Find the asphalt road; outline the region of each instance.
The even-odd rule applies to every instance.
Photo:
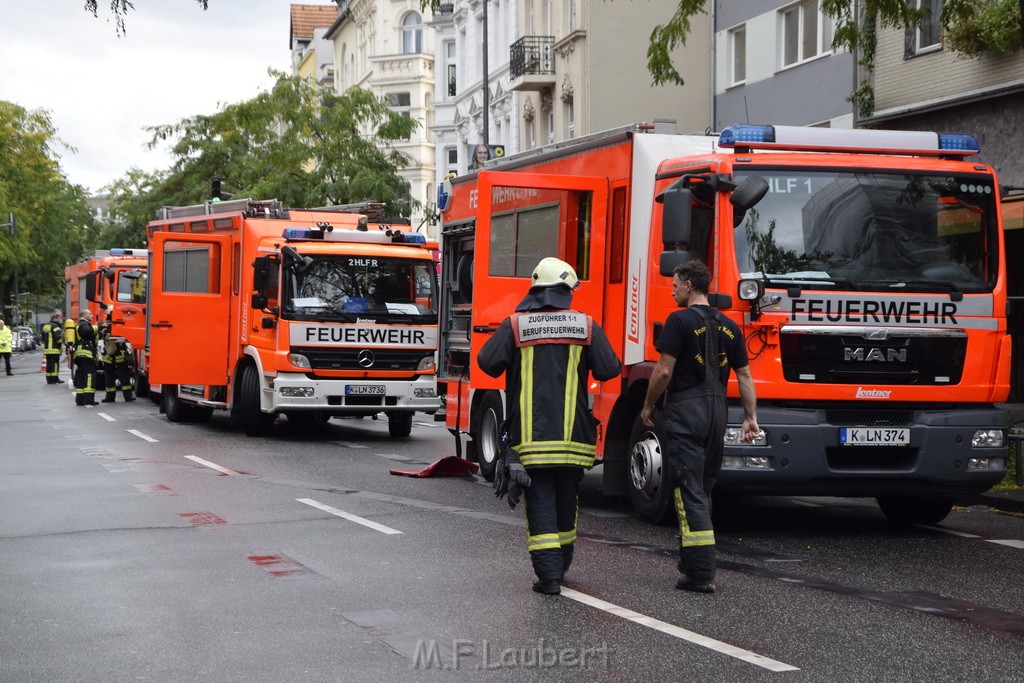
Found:
[[[521,510],[512,512],[476,477],[414,478],[391,475],[390,468],[418,470],[455,450],[451,435],[427,416],[415,421],[411,439],[389,440],[386,420],[335,420],[318,432],[294,430],[282,418],[270,438],[247,438],[218,414],[208,424],[170,424],[149,400],[77,408],[68,387],[45,385],[37,353],[15,354],[15,376],[0,379],[0,681],[61,680],[371,681],[476,679],[638,681],[685,680],[714,681],[993,681],[1024,680],[1024,524],[1021,517],[978,506],[957,509],[938,527],[894,527],[868,499],[748,498],[719,502],[716,519],[720,569],[714,596],[674,590],[677,529],[639,523],[620,502],[601,497],[599,471],[590,473],[584,483],[576,559],[561,597],[533,594]]]

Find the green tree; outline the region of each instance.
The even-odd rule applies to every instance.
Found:
[[[223,190],[235,198],[276,199],[291,207],[310,207],[368,201],[385,202],[389,216],[408,216],[411,208],[408,183],[397,173],[409,164],[409,159],[390,145],[410,138],[417,123],[396,113],[368,90],[351,88],[341,95],[299,77],[270,72],[278,79],[272,89],[244,102],[230,105],[211,115],[200,115],[148,129],[152,134],[151,147],[170,141],[174,165],[166,174],[151,176],[135,172],[111,187],[116,199],[113,209],[117,218],[132,224],[143,214],[161,205],[189,205],[209,199],[211,178],[221,178]]]
[[[78,258],[94,235],[95,223],[89,210],[84,188],[68,183],[62,172],[56,149],[70,149],[59,140],[46,110],[30,111],[11,102],[0,101],[0,216],[5,223],[9,214],[14,214],[16,226],[13,236],[6,230],[0,231],[0,302],[6,310],[13,307],[15,277],[21,293],[30,292],[38,297],[57,296],[62,291],[64,266]]]
[[[129,10],[134,9],[134,4],[129,0],[110,0],[109,4],[110,12],[114,16],[116,33],[119,36],[126,34],[125,18]],[[96,17],[98,17],[98,0],[85,0],[84,9],[90,12]],[[204,10],[208,9],[208,0],[196,0]]]

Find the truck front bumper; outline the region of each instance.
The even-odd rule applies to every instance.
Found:
[[[304,374],[294,373],[281,373],[268,382],[264,398],[271,398],[270,412],[305,411],[317,411],[332,415],[368,415],[383,412],[423,412],[432,414],[442,407],[436,393],[436,385],[434,376],[424,376],[412,381],[407,380],[347,379],[311,379]]]
[[[1006,438],[1007,414],[994,406],[965,405],[939,409],[902,406],[824,405],[820,408],[799,408],[758,401],[758,423],[767,435],[767,446],[727,445],[719,482],[723,490],[750,493],[827,496],[960,495],[984,492],[1000,481],[1005,474],[1008,451]],[[843,445],[842,438],[853,428],[903,429],[908,442],[901,445]],[[977,432],[994,430],[1003,430],[1002,447],[979,447],[972,444]],[[730,405],[728,423],[733,427],[742,423],[742,410]]]

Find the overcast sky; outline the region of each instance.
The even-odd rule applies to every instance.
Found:
[[[133,167],[150,171],[171,166],[166,145],[147,151],[145,126],[173,123],[189,116],[214,113],[223,105],[250,99],[273,83],[266,70],[290,71],[289,0],[209,0],[209,10],[204,12],[195,0],[133,0],[135,7],[126,18],[126,35],[118,38],[107,0],[99,0],[99,18],[83,9],[83,0],[0,0],[0,98],[30,109],[47,109],[59,137],[78,152],[60,151],[62,167],[70,182],[84,186],[95,193]],[[331,4],[325,0],[307,0],[306,4]]]

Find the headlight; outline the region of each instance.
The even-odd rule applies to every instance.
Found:
[[[972,438],[972,446],[976,448],[1002,448],[1005,444],[1005,435],[1003,430],[999,429],[982,429],[975,432]]]
[[[757,280],[749,280],[745,279],[740,281],[738,285],[738,296],[740,300],[752,301],[760,299],[763,294],[763,285],[761,281]]]
[[[311,369],[311,364],[307,357],[303,355],[299,354],[289,354],[289,361],[294,365],[299,368],[304,369]]]
[[[282,397],[292,397],[309,398],[314,396],[314,387],[282,387],[280,391]]]
[[[435,362],[433,356],[425,357],[420,361],[417,369],[420,371],[431,371],[435,370]]]
[[[762,430],[758,434],[752,441],[748,442],[741,441],[740,437],[742,429],[739,427],[727,427],[723,438],[725,446],[766,446],[768,438],[766,432]]]
[[[435,398],[435,393],[434,389],[430,388],[414,388],[414,398]]]

